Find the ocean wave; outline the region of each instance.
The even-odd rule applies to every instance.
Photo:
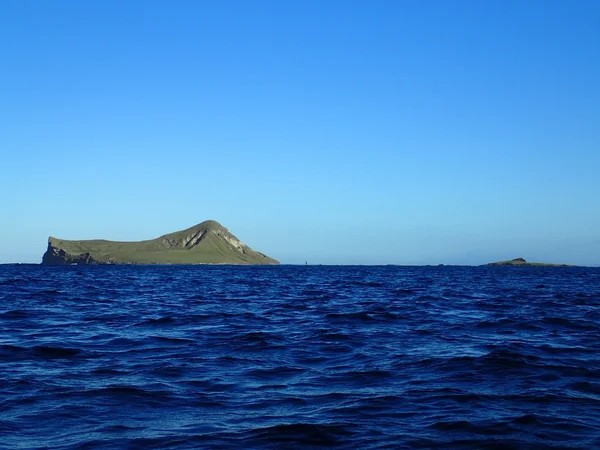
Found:
[[[0,433],[7,448],[79,449],[84,448],[364,448],[517,449],[600,448],[600,312],[600,269],[539,270],[454,267],[199,267],[14,267],[0,267],[0,365]]]

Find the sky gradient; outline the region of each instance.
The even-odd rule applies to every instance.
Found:
[[[600,263],[600,1],[510,1],[256,1],[216,2],[20,1],[0,1],[0,262],[40,262],[49,235],[70,239],[142,240],[188,227],[207,219],[218,220],[248,245],[286,263],[363,264],[475,264],[511,258],[591,265]]]

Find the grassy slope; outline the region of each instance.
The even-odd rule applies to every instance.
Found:
[[[149,264],[155,263],[162,264],[193,264],[197,263],[226,264],[278,264],[276,261],[246,247],[244,253],[238,250],[222,238],[211,231],[229,232],[215,221],[208,221],[187,229],[162,236],[152,240],[133,242],[124,242],[100,240],[93,240],[73,241],[50,238],[51,245],[64,250],[69,254],[76,255],[89,252],[96,261],[103,262],[114,261],[112,262]],[[205,237],[196,245],[190,248],[185,248],[183,243],[185,239],[198,232],[206,233]],[[176,242],[178,248],[169,248],[165,241]]]

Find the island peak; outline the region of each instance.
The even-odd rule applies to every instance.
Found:
[[[49,265],[82,264],[280,264],[276,260],[252,249],[242,242],[220,223],[214,220],[207,220],[187,229],[163,235],[152,240],[127,242],[100,240],[65,240],[49,236],[48,247],[42,259],[42,264]]]

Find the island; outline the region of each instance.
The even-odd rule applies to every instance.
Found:
[[[42,265],[57,265],[124,264],[279,264],[278,261],[252,249],[243,243],[226,228],[214,220],[209,220],[184,230],[164,235],[152,240],[125,242],[102,240],[64,240],[49,236],[47,249],[42,259]]]
[[[531,266],[540,267],[574,267],[573,265],[561,264],[546,263],[534,262],[528,262],[523,258],[515,258],[515,259],[490,263],[486,264],[489,266],[520,266],[518,267],[526,266],[533,267]]]

